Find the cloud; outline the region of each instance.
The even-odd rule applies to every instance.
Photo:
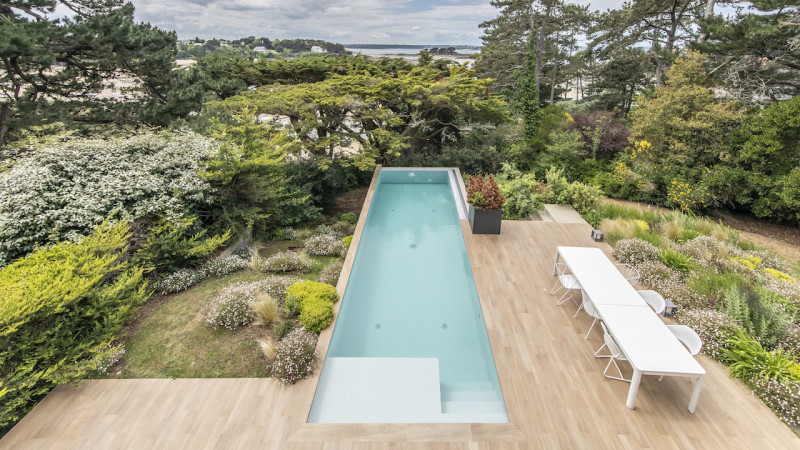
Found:
[[[137,20],[149,22],[161,28],[177,31],[179,38],[209,37],[230,38],[249,36],[263,36],[271,38],[313,38],[345,43],[468,44],[479,44],[481,32],[478,24],[497,15],[498,10],[487,0],[392,0],[300,0],[296,1],[276,0],[133,0]]]

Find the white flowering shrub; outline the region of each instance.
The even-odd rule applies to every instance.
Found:
[[[206,306],[206,320],[215,330],[220,327],[232,330],[238,327],[251,323],[254,318],[250,305],[254,301],[256,294],[256,290],[249,284],[239,283],[228,287],[220,291]]]
[[[792,380],[782,382],[777,380],[765,378],[762,378],[751,383],[753,386],[753,391],[756,396],[760,398],[763,403],[768,406],[786,423],[791,426],[796,427],[800,426],[800,382]]]
[[[97,371],[99,375],[107,375],[112,367],[123,358],[125,354],[125,348],[121,345],[114,346],[110,345],[103,348],[99,353],[97,361]]]
[[[702,352],[711,357],[718,360],[725,360],[725,349],[729,346],[728,341],[734,336],[736,331],[739,327],[731,317],[721,312],[709,309],[690,309],[680,308],[676,316],[677,320],[693,329],[700,337],[703,343]]]
[[[337,285],[343,265],[343,261],[335,261],[323,269],[320,279],[320,282],[329,284],[335,286]]]
[[[649,261],[653,261],[659,258],[659,249],[648,242],[638,238],[631,238],[618,241],[614,250],[614,255],[620,262],[635,265]]]
[[[205,156],[215,151],[214,141],[189,132],[169,135],[148,133],[124,139],[77,139],[47,145],[16,161],[9,171],[0,174],[0,266],[31,251],[38,245],[53,243],[66,239],[77,240],[87,235],[114,210],[133,219],[149,215],[166,215],[170,217],[191,216],[198,205],[209,203],[211,196],[211,187],[199,174]]]
[[[220,256],[206,262],[200,267],[199,271],[204,277],[211,276],[215,276],[219,277],[247,268],[250,264],[250,258],[245,258],[235,255],[229,255],[225,256]]]
[[[298,328],[291,331],[280,340],[275,346],[275,359],[270,368],[270,375],[285,384],[293,384],[309,375],[312,372],[316,358],[316,336],[302,328]]]
[[[330,235],[339,237],[339,238],[343,237],[342,232],[337,230],[335,226],[323,224],[319,226],[313,231],[312,235],[315,236]]]
[[[184,268],[170,274],[163,278],[157,285],[157,290],[160,294],[165,295],[185,290],[201,281],[204,277],[203,273],[197,269],[191,268]]]
[[[261,257],[258,262],[258,269],[265,272],[276,272],[280,273],[291,272],[300,272],[302,273],[310,271],[312,266],[312,261],[306,254],[292,251],[279,252],[265,259]]]
[[[313,235],[304,241],[304,245],[305,249],[308,254],[319,256],[339,256],[344,253],[344,246],[341,237],[330,234]]]
[[[302,280],[301,279],[293,276],[284,276],[270,275],[264,279],[254,282],[248,284],[251,288],[255,290],[256,294],[261,293],[267,293],[275,300],[281,304],[286,296],[288,287]]]

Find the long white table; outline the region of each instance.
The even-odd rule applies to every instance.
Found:
[[[689,404],[689,412],[695,413],[705,371],[683,345],[657,316],[605,254],[599,248],[570,247],[558,246],[555,264],[562,260],[579,283],[584,293],[590,300],[634,370],[626,404],[633,410],[642,375],[684,376],[697,379]],[[554,266],[554,276],[558,272]]]

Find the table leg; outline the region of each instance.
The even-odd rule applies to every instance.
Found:
[[[634,369],[626,405],[631,409],[634,409],[637,394],[642,374],[638,369]]]
[[[688,409],[690,413],[694,414],[697,406],[704,376],[699,376],[695,384],[690,401]]]
[[[553,274],[554,276],[558,274],[557,267],[557,263],[558,265],[560,255],[558,251],[557,251],[554,265],[554,269]]]

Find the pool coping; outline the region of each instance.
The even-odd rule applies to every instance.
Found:
[[[314,399],[321,379],[320,375],[322,371],[342,303],[345,290],[351,274],[358,247],[380,174],[384,167],[378,163],[373,174],[356,226],[351,243],[345,258],[336,289],[340,299],[334,306],[334,318],[330,326],[323,330],[318,337],[317,346],[317,357],[319,362],[313,374],[314,388],[311,399],[303,410],[304,414],[304,423],[293,433],[294,437],[313,441],[313,430],[334,428],[349,425],[356,425],[364,427],[377,427],[383,431],[387,427],[395,427],[404,428],[410,425],[418,425],[407,423],[344,424],[328,423],[313,423],[308,421]],[[422,425],[431,426],[442,426],[465,425],[479,426],[482,434],[501,436],[506,440],[516,441],[525,439],[525,434],[514,425],[510,414],[508,413],[509,423],[427,423]],[[455,170],[456,176],[463,201],[466,201],[466,189],[459,167],[392,167],[385,170]],[[506,394],[494,351],[491,333],[489,339],[493,362],[497,371],[504,402],[507,402]],[[462,234],[466,242],[465,234],[469,229],[468,220],[460,219]],[[488,307],[478,294],[479,302],[483,312]],[[470,269],[474,278],[474,270],[470,260]]]

